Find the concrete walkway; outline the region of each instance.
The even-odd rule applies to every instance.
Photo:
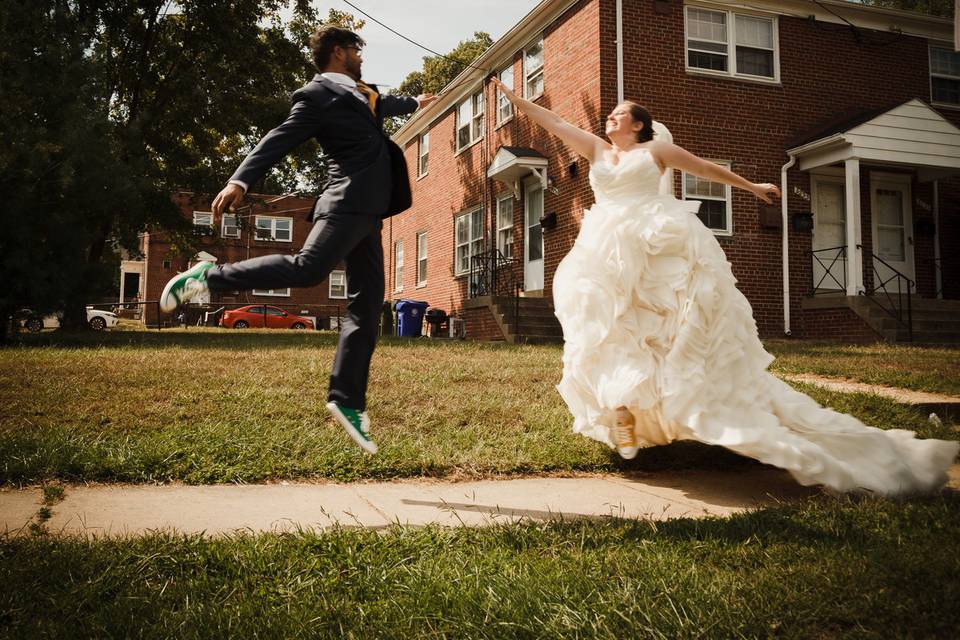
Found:
[[[844,379],[826,377],[813,374],[794,374],[776,373],[777,376],[786,381],[806,383],[816,385],[834,391],[845,393],[865,393],[883,396],[899,403],[911,406],[926,413],[936,413],[941,419],[950,418],[960,418],[960,397],[936,393],[923,392],[879,385],[866,384]]]
[[[725,516],[814,494],[818,490],[799,486],[785,471],[763,467],[734,471],[675,471],[652,474],[594,475],[568,478],[542,477],[468,482],[402,481],[380,483],[187,486],[183,485],[143,486],[67,486],[63,501],[49,507],[54,515],[44,524],[50,533],[113,535],[133,535],[158,530],[171,530],[184,533],[277,532],[300,528],[323,529],[334,525],[382,528],[396,524],[417,525],[481,526],[505,522],[617,517],[659,520],[681,517]],[[0,490],[0,530],[26,534],[42,505],[41,488]]]

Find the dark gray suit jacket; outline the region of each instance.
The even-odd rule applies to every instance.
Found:
[[[263,177],[268,170],[294,148],[310,138],[316,138],[329,160],[329,182],[314,207],[313,213],[374,213],[387,217],[407,209],[411,204],[410,185],[402,150],[385,135],[382,126],[384,118],[411,113],[418,108],[416,98],[381,95],[378,100],[376,116],[350,91],[318,74],[311,81],[293,93],[291,113],[283,123],[268,133],[245,159],[231,178],[251,186]]]

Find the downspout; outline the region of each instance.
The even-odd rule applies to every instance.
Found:
[[[623,0],[616,0],[616,35],[617,51],[616,55],[617,59],[617,100],[618,104],[624,101],[625,88],[624,87],[624,58],[623,35]]]
[[[789,267],[789,241],[787,175],[789,169],[796,165],[796,157],[791,154],[790,159],[781,169],[781,197],[782,219],[782,257],[783,293],[784,335],[791,336],[790,314],[790,290]]]
[[[942,276],[943,271],[942,266],[941,241],[940,230],[941,222],[940,217],[939,194],[939,181],[934,180],[932,185],[933,205],[933,214],[935,226],[934,246],[935,273],[935,281],[936,291],[939,292],[938,298],[942,298],[943,285]],[[960,32],[958,32],[958,38],[960,38]]]

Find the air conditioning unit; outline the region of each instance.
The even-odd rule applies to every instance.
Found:
[[[448,321],[449,329],[449,338],[466,339],[466,323],[465,319],[450,317]]]

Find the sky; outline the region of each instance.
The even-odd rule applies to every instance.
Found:
[[[350,0],[353,4],[395,30],[429,48],[440,53],[447,53],[463,40],[470,39],[475,31],[486,31],[496,41],[533,9],[541,0]],[[363,80],[386,89],[398,87],[408,74],[422,68],[423,57],[431,54],[391,33],[370,19],[360,33],[367,43],[363,53]],[[364,17],[341,0],[314,1],[321,16],[326,16],[330,8],[349,12],[360,18]]]

